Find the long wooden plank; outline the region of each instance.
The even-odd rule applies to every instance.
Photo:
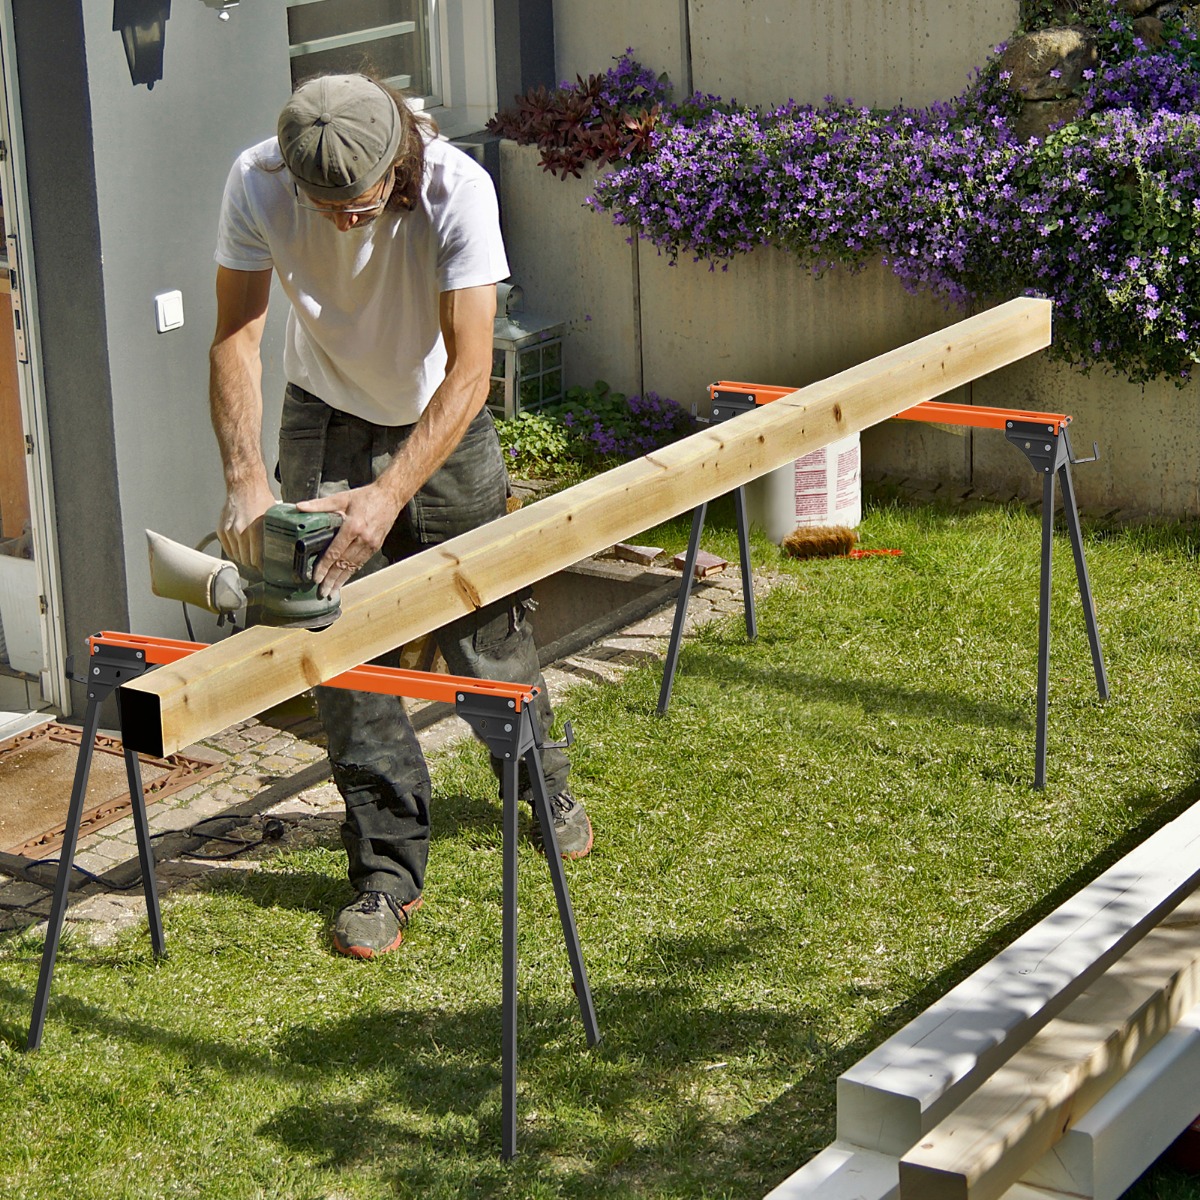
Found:
[[[342,592],[342,616],[321,633],[253,627],[178,664],[162,667],[121,688],[125,741],[135,749],[166,755],[298,693],[651,526],[723,494],[807,452],[871,426],[920,401],[933,398],[1047,346],[1051,336],[1050,302],[1024,297],[999,306],[592,479],[347,586]]]
[[[839,1140],[902,1156],[991,1073],[1200,884],[1200,805],[1196,805],[1162,828],[842,1075],[837,1084]]]
[[[768,1193],[763,1200],[898,1200],[899,1192],[898,1174],[899,1162],[896,1157],[838,1142],[834,1142]]]
[[[1147,1168],[1155,1162],[1200,1111],[1200,1006],[1189,1011],[1083,1118],[1066,1132],[1061,1141],[1024,1175],[1022,1182],[1032,1187],[1058,1191],[1090,1200],[1118,1200]]]
[[[1192,895],[1116,963],[900,1160],[900,1200],[997,1200],[1056,1144],[1066,1129],[1079,1119],[1200,1001],[1200,896]]]

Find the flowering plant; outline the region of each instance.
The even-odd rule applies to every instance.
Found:
[[[560,402],[497,423],[500,440],[511,473],[526,478],[572,478],[591,468],[602,468],[645,455],[697,429],[696,421],[680,405],[651,391],[630,397],[611,389],[607,383],[598,380],[591,388],[571,387]]]
[[[1044,138],[1021,142],[1014,131],[1019,105],[994,57],[959,98],[922,109],[873,110],[829,99],[821,107],[792,103],[760,112],[701,95],[661,112],[642,152],[600,178],[588,203],[676,260],[680,253],[720,265],[760,245],[791,251],[816,272],[882,258],[909,289],[926,288],[956,303],[990,302],[1020,294],[1048,295],[1056,305],[1056,354],[1085,368],[1100,360],[1138,382],[1166,374],[1184,383],[1200,355],[1200,198],[1195,167],[1200,139],[1200,61],[1195,44],[1178,35],[1157,49],[1138,41],[1118,0],[1085,0],[1076,14],[1094,23],[1101,62],[1087,77],[1076,120]]]

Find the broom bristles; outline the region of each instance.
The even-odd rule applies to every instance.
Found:
[[[859,540],[855,530],[844,526],[802,526],[784,538],[780,546],[791,556],[798,559],[838,557],[847,555]]]

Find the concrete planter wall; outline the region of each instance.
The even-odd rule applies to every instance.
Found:
[[[595,178],[560,181],[540,170],[536,148],[502,145],[502,210],[513,277],[524,286],[529,309],[566,321],[565,367],[568,384],[590,384],[600,377],[626,393],[653,390],[686,406],[707,407],[707,384],[723,378],[802,386],[952,323],[963,316],[926,295],[911,296],[881,264],[854,274],[837,270],[817,280],[790,255],[769,249],[738,257],[723,271],[687,260],[673,266],[646,243],[630,244],[621,230],[583,205]],[[1181,390],[1166,381],[1139,387],[1094,371],[1089,377],[1041,358],[1007,369],[945,398],[960,402],[1071,413],[1073,446],[1084,457],[1098,441],[1103,459],[1074,473],[1081,504],[1091,509],[1119,509],[1157,516],[1200,517],[1200,483],[1193,465],[1200,459],[1200,394],[1195,383]],[[866,477],[883,473],[1035,497],[1042,486],[1022,456],[992,430],[957,436],[922,424],[894,421],[865,432],[862,441]]]

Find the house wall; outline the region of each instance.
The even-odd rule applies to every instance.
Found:
[[[222,21],[220,0],[177,0],[166,23],[163,78],[150,87],[132,84],[120,33],[113,31],[113,4],[12,0],[38,299],[38,314],[67,646],[78,655],[88,634],[107,627],[168,636],[186,635],[180,606],[150,594],[144,530],[149,527],[193,545],[214,528],[223,497],[220,462],[207,411],[207,352],[215,322],[213,245],[218,207],[226,174],[237,151],[272,132],[275,115],[290,90],[284,1],[241,3]],[[280,371],[283,305],[275,304],[263,342],[267,429],[274,429],[283,386]],[[153,296],[174,288],[183,293],[185,325],[166,334],[156,333]],[[211,637],[215,631],[205,614],[195,614],[196,636]],[[82,708],[82,690],[75,689],[75,710]]]
[[[96,196],[105,299],[106,330],[130,624],[133,629],[161,633],[181,622],[180,607],[151,595],[144,531],[148,527],[192,545],[214,529],[224,495],[219,456],[207,413],[208,349],[215,324],[213,248],[218,210],[226,175],[237,152],[273,132],[275,117],[290,91],[284,0],[240,5],[220,21],[220,6],[192,0],[174,4],[166,29],[163,78],[151,87],[132,85],[120,36],[113,31],[109,5],[84,5],[91,111],[105,115],[93,128]],[[266,429],[275,429],[283,384],[278,379],[283,305],[277,303],[264,344],[264,399],[268,408]],[[183,292],[184,327],[159,335],[154,320],[154,295],[176,288]],[[267,446],[268,462],[274,462],[274,444]]]
[[[886,5],[870,0],[614,0],[599,6],[575,0],[554,0],[556,58],[560,80],[600,72],[629,47],[644,65],[670,74],[679,96],[697,90],[756,105],[774,105],[790,98],[815,104],[829,94],[872,105],[923,104],[957,94],[993,46],[1008,38],[1017,24],[1019,0],[893,0]]]
[[[108,368],[98,227],[95,218],[94,165],[91,150],[92,113],[86,87],[86,62],[82,18],[76,5],[49,6],[37,0],[12,0],[16,45],[9,48],[9,61],[16,61],[24,123],[25,164],[31,204],[31,235],[38,252],[34,261],[46,392],[54,401],[47,405],[48,454],[61,484],[56,501],[58,554],[63,574],[92,581],[87,599],[77,590],[63,592],[64,619],[72,647],[79,645],[94,614],[98,627],[124,625],[127,616]]]

